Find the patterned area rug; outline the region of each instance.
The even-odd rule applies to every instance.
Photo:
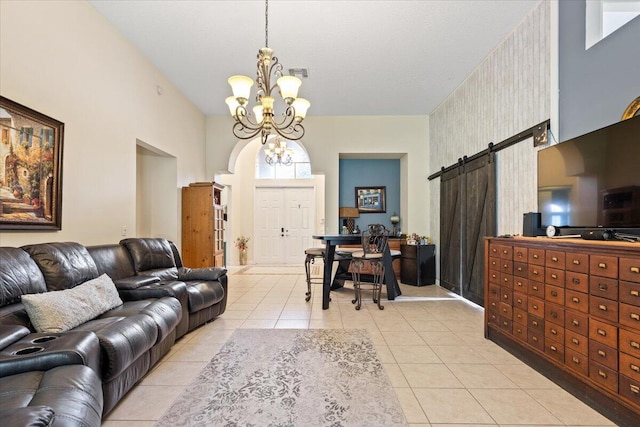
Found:
[[[366,330],[345,330],[237,329],[219,352],[178,398],[158,422],[156,426],[359,426],[406,426],[401,406]]]

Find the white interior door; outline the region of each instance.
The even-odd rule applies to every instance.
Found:
[[[315,192],[313,187],[256,188],[255,197],[255,234],[256,240],[254,244],[255,249],[254,260],[256,264],[288,264],[299,263],[303,258],[304,250],[311,245],[312,241],[315,207]]]

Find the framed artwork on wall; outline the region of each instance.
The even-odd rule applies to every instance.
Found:
[[[10,100],[0,96],[0,230],[61,230],[62,190],[62,154],[64,123]]]
[[[355,189],[356,205],[360,213],[386,213],[386,186],[376,186],[374,187],[356,187]]]

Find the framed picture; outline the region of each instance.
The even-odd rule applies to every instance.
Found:
[[[0,96],[0,230],[61,230],[62,184],[62,163],[64,123],[47,116],[8,99]]]
[[[355,187],[356,205],[360,213],[386,213],[386,186],[378,186],[376,187]]]

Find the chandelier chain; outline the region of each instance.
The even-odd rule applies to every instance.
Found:
[[[265,0],[265,47],[268,47],[268,0]]]

